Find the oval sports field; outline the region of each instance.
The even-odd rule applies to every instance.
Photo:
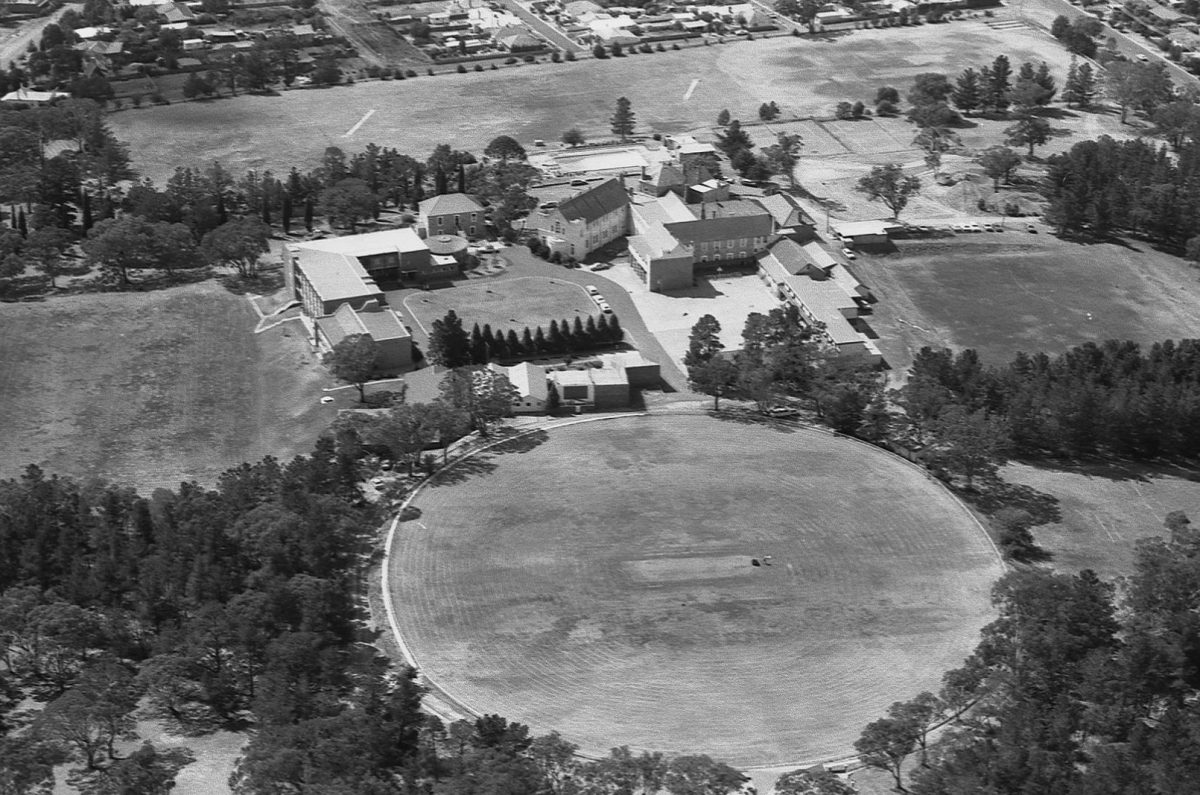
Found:
[[[729,422],[698,415],[624,418],[571,425],[470,458],[429,484],[413,501],[422,516],[399,526],[387,572],[399,630],[422,672],[449,696],[478,713],[498,713],[543,733],[555,730],[590,753],[621,745],[672,753],[704,753],[744,768],[848,755],[863,726],[881,715],[892,702],[938,686],[942,672],[961,663],[991,616],[987,593],[1002,567],[992,544],[965,509],[923,472],[873,448],[816,431]]]

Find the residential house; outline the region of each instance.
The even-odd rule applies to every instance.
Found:
[[[314,319],[318,348],[331,349],[348,336],[365,335],[371,338],[376,344],[375,370],[382,373],[399,373],[411,369],[413,365],[412,333],[407,329],[398,313],[375,299],[370,299],[358,309],[348,303],[342,304],[330,315]]]
[[[182,3],[176,2],[159,5],[155,10],[165,23],[191,23],[196,20],[196,16],[191,9]]]
[[[469,238],[473,238],[483,234],[485,209],[473,196],[461,193],[450,193],[432,197],[419,203],[418,229],[424,237],[446,234],[454,234]]]
[[[628,212],[630,198],[620,179],[612,178],[598,183],[554,205],[547,204],[533,211],[527,219],[527,227],[536,231],[551,249],[564,255],[580,259],[608,243],[625,235],[629,228]]]

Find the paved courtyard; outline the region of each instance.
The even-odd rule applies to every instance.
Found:
[[[750,272],[697,278],[697,287],[665,294],[649,292],[628,264],[620,264],[605,272],[605,276],[625,288],[649,330],[679,367],[683,369],[683,358],[687,351],[691,328],[702,315],[712,314],[721,324],[721,338],[726,350],[735,350],[741,347],[741,334],[747,317],[754,312],[766,313],[780,305],[768,287],[756,274]]]

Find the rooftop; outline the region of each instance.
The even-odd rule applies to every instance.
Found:
[[[620,180],[613,177],[561,202],[558,209],[562,216],[568,220],[580,220],[593,221],[629,204],[629,197]]]
[[[335,301],[383,295],[376,284],[355,257],[333,252],[310,249],[298,252],[296,267],[304,275],[322,301]]]
[[[472,195],[461,193],[448,193],[427,199],[419,203],[419,212],[424,215],[445,215],[475,212],[481,212],[484,208]]]
[[[303,242],[295,245],[297,249],[341,254],[358,257],[391,252],[409,252],[427,249],[426,245],[411,228],[403,228]]]

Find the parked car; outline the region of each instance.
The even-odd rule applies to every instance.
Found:
[[[377,489],[381,489],[385,484],[384,479],[380,478],[376,478],[372,480],[372,485]]]
[[[856,255],[853,250],[847,247],[843,247],[842,250],[843,255],[848,259],[852,260],[856,260]]]
[[[570,181],[570,186],[575,187],[580,187],[589,185],[588,180],[584,179],[574,179]]]
[[[786,406],[776,406],[770,408],[765,411],[766,415],[777,418],[781,418],[794,417],[799,415],[799,410]]]
[[[587,285],[585,288],[589,295],[595,297],[600,295],[599,290],[593,285]]]
[[[604,262],[600,262],[595,264],[591,267],[592,272],[597,272],[601,271],[606,270],[612,267],[612,263]]]
[[[613,311],[608,303],[603,300],[597,301],[599,309],[604,313],[607,314],[612,314]]]
[[[973,223],[965,225],[966,231],[976,233],[984,231],[982,226]]]

